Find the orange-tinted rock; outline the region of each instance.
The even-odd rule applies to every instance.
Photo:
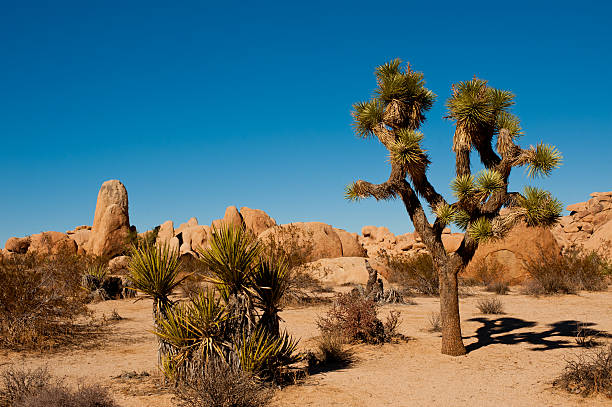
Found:
[[[5,244],[5,249],[9,252],[17,253],[21,254],[26,253],[30,245],[30,241],[31,241],[29,236],[21,238],[12,237],[7,240]]]
[[[119,180],[110,180],[103,183],[99,191],[91,234],[87,246],[87,253],[99,256],[108,256],[112,257],[125,251],[128,236],[130,232],[130,228],[128,208],[128,196],[124,185]]]
[[[513,228],[504,239],[494,241],[487,243],[481,244],[478,248],[472,260],[464,273],[465,276],[474,276],[476,270],[474,265],[482,262],[497,261],[506,266],[508,272],[507,279],[514,282],[518,282],[522,281],[527,277],[527,273],[524,262],[529,259],[539,257],[541,253],[560,254],[561,250],[551,231],[541,227],[527,227],[524,223],[520,223]]]
[[[52,255],[61,253],[70,254],[77,254],[77,246],[74,240],[70,239],[68,235],[60,232],[50,231],[32,235],[30,237],[31,242],[28,251],[34,253],[42,255]]]
[[[363,246],[359,241],[357,234],[351,233],[343,229],[333,228],[336,233],[340,239],[342,247],[342,257],[365,257],[367,253]]]
[[[246,207],[242,207],[240,210],[240,214],[244,223],[246,227],[250,230],[256,235],[260,234],[271,227],[276,226],[276,221],[272,218],[265,212],[262,210],[257,209],[253,209]]]
[[[297,222],[288,224],[275,226],[264,231],[259,237],[264,243],[271,240],[282,246],[291,247],[308,247],[312,249],[309,254],[307,260],[310,261],[315,261],[322,258],[334,258],[342,256],[342,244],[338,235],[330,225],[318,222]]]

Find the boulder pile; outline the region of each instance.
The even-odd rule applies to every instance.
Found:
[[[612,191],[608,192],[594,192],[590,194],[591,198],[587,201],[573,204],[566,207],[570,214],[561,218],[558,225],[553,228],[552,231],[560,246],[565,250],[581,247],[588,250],[593,250],[600,251],[602,254],[612,258]]]

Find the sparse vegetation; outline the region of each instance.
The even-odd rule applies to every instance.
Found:
[[[316,339],[316,349],[307,354],[308,364],[308,369],[311,373],[348,367],[354,363],[355,359],[354,352],[349,348],[345,337],[336,333],[324,333]]]
[[[263,407],[269,405],[272,395],[272,391],[253,375],[243,371],[237,363],[227,363],[218,358],[210,358],[202,369],[195,369],[182,380],[176,389],[176,393],[182,407]]]
[[[432,257],[428,254],[418,254],[413,256],[384,254],[383,260],[390,271],[389,276],[389,282],[397,284],[410,294],[416,294],[430,296],[439,296],[439,279],[437,271],[435,270]]]
[[[525,293],[533,295],[568,294],[574,294],[581,290],[596,291],[606,290],[608,283],[608,276],[612,267],[606,259],[596,252],[582,252],[577,249],[561,255],[541,250],[539,255],[527,261],[525,265],[530,277],[524,287]]]
[[[508,293],[509,289],[509,283],[505,277],[508,273],[506,266],[496,260],[481,260],[474,264],[475,273],[474,280],[485,287],[486,291],[495,293],[499,295],[504,295]]]
[[[576,358],[567,362],[564,372],[554,383],[554,385],[562,388],[571,393],[589,396],[598,393],[612,399],[612,344],[602,348],[587,350]]]
[[[429,320],[429,331],[432,332],[441,332],[441,317],[439,312],[432,312],[429,317],[428,322]]]
[[[386,324],[377,318],[378,304],[371,298],[366,297],[355,291],[338,295],[326,315],[318,319],[317,324],[323,335],[342,334],[347,341],[352,342],[379,343],[388,342],[396,334],[395,330],[399,321],[399,312],[391,314],[387,320]]]
[[[477,307],[481,313],[486,314],[504,314],[503,308],[503,304],[498,298],[494,297],[490,297],[488,298],[480,299],[477,303]]]
[[[56,255],[45,257],[29,254],[6,257],[0,256],[0,347],[15,349],[47,348],[56,346],[73,333],[76,328],[75,321],[78,317],[89,314],[85,305],[87,292],[82,288],[82,277],[88,264],[82,257],[61,253]]]
[[[106,388],[96,385],[83,385],[74,390],[66,386],[59,380],[52,378],[46,368],[24,369],[10,368],[2,373],[0,379],[0,407],[118,407]]]

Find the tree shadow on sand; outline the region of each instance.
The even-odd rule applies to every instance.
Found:
[[[580,328],[591,327],[596,323],[571,320],[561,321],[547,325],[548,329],[540,332],[513,332],[522,329],[535,327],[538,323],[517,318],[507,317],[493,319],[483,318],[473,318],[468,321],[482,322],[483,326],[476,330],[476,334],[463,339],[477,338],[477,341],[466,346],[468,353],[489,345],[498,344],[512,345],[522,343],[528,343],[534,345],[530,350],[537,351],[543,351],[564,348],[573,348],[581,346],[576,341],[576,336]],[[589,328],[591,334],[601,338],[612,338],[607,332]]]

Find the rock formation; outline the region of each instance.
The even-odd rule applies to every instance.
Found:
[[[562,217],[558,225],[554,227],[552,231],[560,246],[565,250],[582,247],[588,250],[596,250],[612,259],[612,248],[610,244],[612,241],[612,216],[612,191],[610,192],[595,192],[590,194],[591,198],[587,201],[570,205],[566,208],[570,212],[569,216]]]
[[[130,230],[130,226],[128,208],[128,196],[124,185],[119,180],[110,180],[103,183],[99,192],[95,212],[93,225],[89,239],[86,245],[86,250],[88,254],[112,257],[124,252]]]
[[[245,226],[252,231],[255,235],[259,235],[266,230],[276,225],[276,221],[272,218],[265,212],[262,210],[256,209],[252,209],[247,207],[243,207],[240,209],[240,213],[244,222]]]

